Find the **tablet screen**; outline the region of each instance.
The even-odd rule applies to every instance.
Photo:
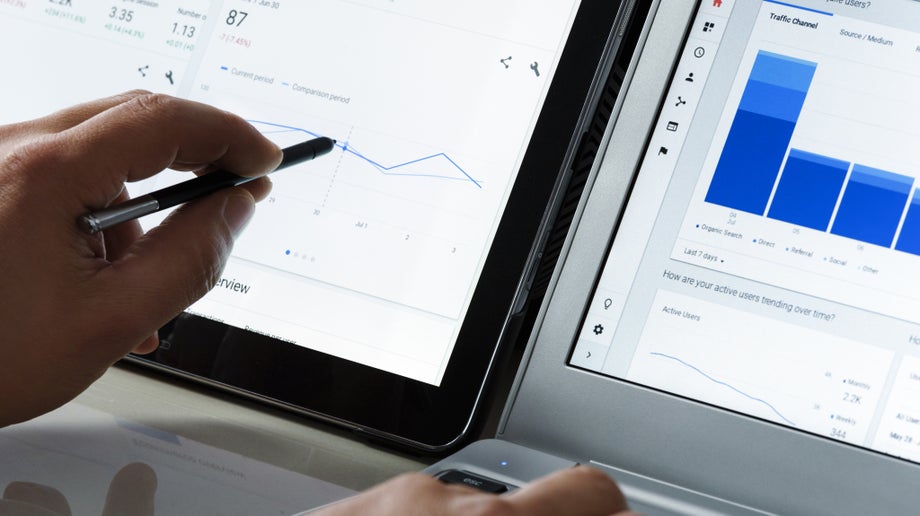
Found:
[[[920,165],[914,153],[916,132],[910,113],[916,112],[920,55],[920,5],[914,2],[765,1],[761,2],[703,2],[675,72],[628,205],[570,362],[585,368],[815,434],[916,461],[920,460],[920,295]]]
[[[578,136],[618,10],[612,2],[568,0],[535,5],[525,1],[456,3],[413,0],[173,0],[108,2],[14,0],[0,3],[5,28],[0,37],[3,47],[30,49],[5,55],[5,65],[17,77],[0,85],[4,105],[2,123],[32,118],[71,104],[135,88],[167,93],[236,112],[282,148],[321,135],[338,140],[333,153],[273,175],[273,189],[238,242],[216,288],[161,332],[161,347],[150,361],[259,396],[313,410],[319,402],[317,411],[350,420],[361,418],[362,410],[301,383],[338,371],[325,385],[364,385],[386,399],[389,387],[412,385],[427,404],[445,393],[469,392],[461,406],[472,404],[522,283],[543,220]],[[128,187],[135,197],[187,178],[185,173],[169,171]],[[145,229],[157,224],[166,213],[142,220]],[[339,403],[350,405],[347,416],[336,410]]]
[[[233,256],[216,288],[189,312],[433,385],[440,384],[484,261],[520,165],[577,6],[572,0],[534,9],[523,2],[460,4],[336,0],[319,2],[281,2],[223,11],[194,67],[187,96],[238,113],[282,147],[322,134],[339,142],[333,154],[273,177],[273,192],[233,250]]]

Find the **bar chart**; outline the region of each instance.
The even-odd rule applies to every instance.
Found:
[[[733,122],[723,151],[706,197],[707,202],[755,214],[763,214],[790,142],[817,66],[815,63],[795,59],[761,50],[758,54]]]
[[[793,135],[818,67],[816,63],[762,50],[757,55],[705,198],[705,202],[874,245],[920,255],[920,194],[914,185],[914,177],[792,147]]]
[[[860,165],[855,165],[841,200],[839,210],[831,231],[835,234],[886,247],[890,247],[903,214],[913,182],[913,178]]]
[[[769,213],[770,218],[819,230],[826,230],[828,226],[849,168],[849,163],[796,149],[791,149],[780,181],[777,188]]]

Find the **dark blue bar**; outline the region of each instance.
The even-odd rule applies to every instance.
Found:
[[[916,255],[920,255],[920,189],[915,189],[912,200],[903,225],[895,249]]]
[[[759,215],[763,214],[777,178],[817,65],[813,63],[764,51],[759,51],[736,113],[706,197],[707,202]]]
[[[739,110],[735,117],[705,200],[710,203],[719,205],[762,216],[770,196],[781,164],[796,124],[777,119]]]
[[[828,227],[849,167],[849,163],[842,161],[795,149],[791,149],[768,214],[770,218],[818,230],[825,231]]]
[[[838,235],[885,247],[890,247],[905,207],[913,182],[913,178],[856,164],[846,187],[831,232]]]

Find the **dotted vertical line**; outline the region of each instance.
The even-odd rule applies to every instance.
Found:
[[[326,192],[324,196],[320,207],[325,208],[330,195],[333,188],[344,157],[346,152],[355,126],[351,126],[344,142],[342,151],[335,167]]]

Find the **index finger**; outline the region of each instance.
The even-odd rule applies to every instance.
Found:
[[[540,515],[570,514],[607,516],[618,512],[628,510],[626,500],[614,481],[601,471],[585,466],[580,466],[558,472],[543,478],[507,495],[507,500],[514,508],[516,514]]]
[[[59,134],[56,140],[59,159],[68,164],[70,180],[56,176],[53,181],[68,183],[74,187],[88,207],[103,207],[120,192],[124,182],[143,179],[172,166],[187,169],[213,164],[239,175],[256,176],[269,172],[276,167],[282,157],[280,149],[240,117],[207,105],[158,94],[137,95]]]
[[[20,122],[0,127],[0,145],[10,148],[19,142],[34,138],[39,135],[52,134],[71,128],[104,111],[129,100],[139,95],[147,94],[150,92],[135,90],[108,97],[98,99],[65,108],[40,118]]]

